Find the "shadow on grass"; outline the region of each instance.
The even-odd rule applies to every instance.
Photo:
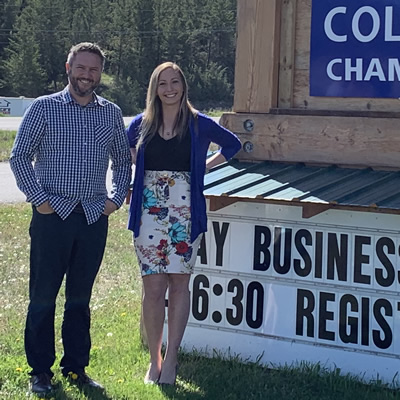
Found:
[[[210,358],[200,355],[192,355],[180,354],[180,367],[176,386],[161,389],[165,398],[177,400],[193,400],[204,399],[211,400],[215,399],[246,400],[342,400],[400,400],[400,391],[383,384],[369,384],[354,376],[342,374],[340,370],[330,371],[319,364],[312,364],[302,363],[294,368],[289,366],[276,369],[271,369],[256,363],[242,363],[235,357],[225,360],[218,357]]]
[[[77,395],[71,390],[71,386],[63,386],[63,382],[56,382],[54,385],[55,390],[46,395],[41,395],[37,398],[49,399],[66,400],[75,400]],[[79,387],[74,386],[74,390],[78,390],[80,392],[85,395],[88,400],[112,400],[112,398],[107,395],[105,391],[93,388],[87,387],[77,388]]]
[[[161,389],[165,397],[178,400],[219,399],[241,399],[245,400],[254,399],[269,399],[267,385],[270,369],[261,366],[254,363],[248,364],[244,364],[240,362],[235,358],[228,360],[224,360],[218,357],[214,358],[209,358],[201,355],[185,354],[180,354],[180,363],[176,386],[171,387],[167,386]]]
[[[84,387],[79,390],[83,393],[84,393],[88,400],[111,400],[112,398],[108,396],[105,390],[101,390],[93,388],[85,387]]]

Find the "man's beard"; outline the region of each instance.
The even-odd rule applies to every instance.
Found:
[[[85,97],[91,94],[95,91],[98,86],[100,82],[100,79],[96,82],[92,80],[89,81],[93,84],[85,91],[82,91],[79,86],[79,82],[78,82],[80,78],[77,78],[73,77],[71,72],[68,73],[69,82],[72,87],[73,88],[75,93],[80,97]]]

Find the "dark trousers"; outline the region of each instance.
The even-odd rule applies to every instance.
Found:
[[[55,360],[55,334],[54,330],[55,304],[58,293],[64,277],[66,275],[66,284],[64,316],[62,326],[62,337],[64,349],[64,354],[61,361],[61,366],[64,376],[70,371],[78,373],[82,372],[89,362],[89,354],[91,345],[90,332],[90,313],[89,304],[93,285],[103,257],[106,242],[108,226],[108,217],[103,214],[95,224],[88,225],[84,214],[73,212],[64,222],[56,213],[45,215],[39,214],[33,206],[33,214],[29,231],[31,238],[30,269],[30,277],[29,292],[30,298],[25,331],[25,348],[28,364],[32,367],[31,375],[42,373],[47,373],[52,376],[51,368]]]

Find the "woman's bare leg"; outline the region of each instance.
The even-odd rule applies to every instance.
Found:
[[[150,363],[149,368],[146,374],[145,381],[149,382],[150,381],[157,382],[162,368],[162,357],[161,350],[162,344],[163,328],[165,317],[165,295],[168,284],[168,274],[155,274],[153,275],[148,275],[143,277],[143,287],[144,291],[143,300],[143,320],[147,336],[147,340],[150,354]]]
[[[166,351],[159,381],[160,383],[173,384],[175,383],[176,376],[177,356],[188,320],[190,308],[190,297],[189,288],[190,274],[168,274],[168,285],[168,338]]]

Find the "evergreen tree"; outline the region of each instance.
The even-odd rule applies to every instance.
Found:
[[[186,29],[188,14],[188,10],[186,2],[183,1],[177,2],[173,0],[158,0],[161,1],[161,5],[159,9],[158,22],[161,44],[161,61],[173,61],[180,65],[184,70],[187,65],[186,47],[190,33]]]
[[[37,21],[31,21],[31,25],[35,26],[35,33],[36,41],[39,47],[40,57],[40,62],[46,72],[47,80],[50,92],[55,92],[61,89],[65,83],[65,70],[66,52],[69,46],[66,42],[66,36],[67,30],[63,17],[64,1],[60,0],[40,0],[32,3],[36,8]]]
[[[135,25],[137,26],[138,34],[138,41],[137,45],[139,61],[137,72],[136,70],[138,82],[146,82],[146,87],[151,72],[160,61],[159,59],[160,55],[157,54],[158,48],[158,44],[157,39],[158,31],[155,25],[155,8],[157,4],[154,0],[139,0],[138,9]]]
[[[8,44],[10,35],[14,25],[17,16],[21,6],[21,1],[15,0],[0,0],[0,11],[1,9],[0,18],[0,57],[4,54],[4,49]]]
[[[17,21],[15,33],[11,34],[10,44],[5,50],[7,58],[2,69],[3,75],[2,86],[8,90],[8,95],[32,97],[36,97],[46,92],[46,74],[40,63],[40,57],[39,46],[36,40],[32,26],[29,22],[37,17],[33,8],[27,6]]]
[[[136,75],[131,71],[136,71],[138,62],[137,37],[137,29],[134,23],[137,11],[137,0],[116,0],[110,2],[108,14],[110,19],[105,23],[109,32],[107,40],[108,68],[109,73],[114,75],[119,79],[126,79],[131,76]]]
[[[9,45],[10,37],[12,33],[15,22],[18,15],[23,7],[24,1],[18,0],[0,0],[0,59],[0,65],[2,64],[1,60],[4,60],[6,57],[5,52],[5,48]],[[4,80],[2,69],[0,69],[0,82]],[[8,95],[1,88],[0,84],[0,95]]]
[[[190,98],[197,107],[231,106],[232,100],[234,65],[236,13],[236,0],[137,0],[0,0],[0,90],[0,94],[34,96],[60,90],[66,82],[65,67],[66,56],[70,47],[78,42],[89,41],[98,43],[106,52],[107,59],[104,78],[99,91],[119,103],[125,113],[133,113],[143,108],[150,75],[156,65],[168,60],[177,62],[184,71],[190,86]]]
[[[210,20],[210,27],[213,33],[209,35],[209,39],[210,43],[209,47],[210,51],[209,58],[209,62],[213,62],[226,67],[229,78],[233,80],[235,57],[235,38],[236,16],[236,0],[209,0]]]

